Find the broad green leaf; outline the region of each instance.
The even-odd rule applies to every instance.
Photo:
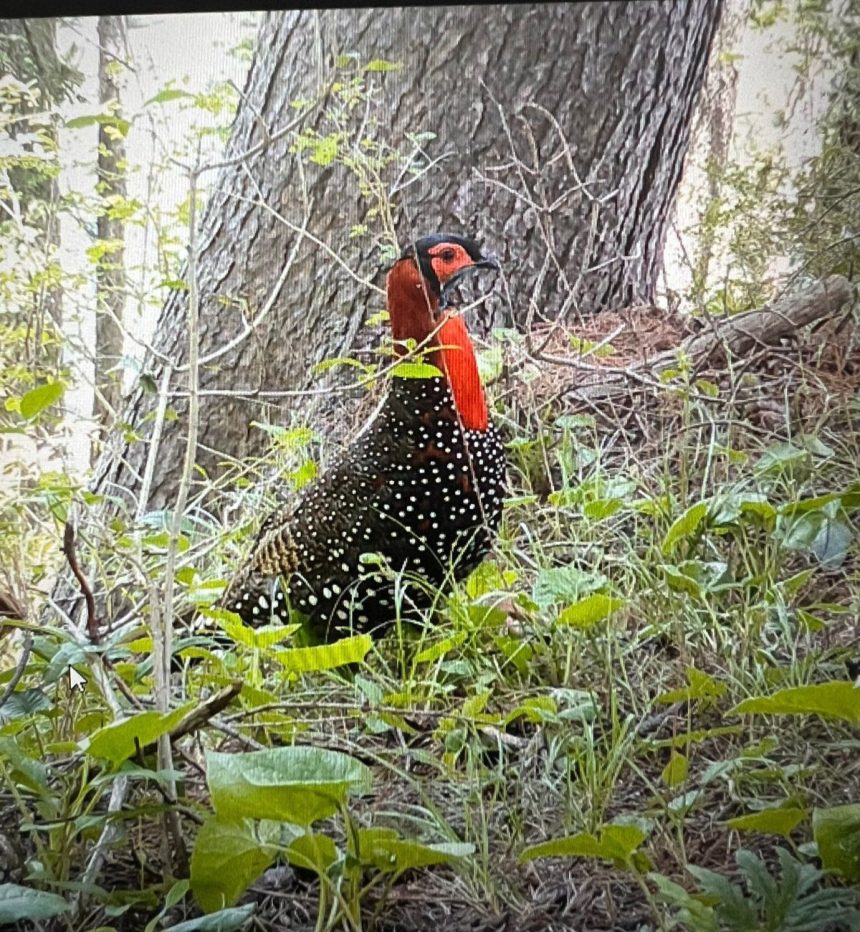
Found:
[[[755,471],[760,474],[769,473],[777,473],[787,468],[800,465],[809,460],[809,451],[787,442],[780,442],[767,449],[761,456],[755,466]]]
[[[332,815],[345,800],[350,790],[368,788],[371,784],[371,771],[364,764],[345,754],[321,748],[305,747],[283,747],[239,754],[212,752],[207,753],[207,779],[214,808],[224,819],[263,818],[287,821],[304,827],[319,819]]]
[[[860,688],[855,687],[853,683],[846,681],[831,681],[826,683],[783,689],[770,696],[753,697],[743,701],[730,710],[729,714],[813,714],[845,720],[860,725]]]
[[[536,696],[526,698],[505,715],[505,724],[509,724],[520,717],[524,717],[528,722],[537,723],[559,721],[557,702],[550,696]]]
[[[286,850],[287,860],[294,866],[313,871],[322,876],[340,859],[341,855],[332,839],[320,833],[307,832],[294,839]]]
[[[676,566],[662,565],[670,589],[698,596],[711,591],[716,591],[728,581],[728,568],[726,563],[717,561],[684,560]]]
[[[62,897],[56,894],[38,890],[12,883],[0,884],[0,925],[10,924],[27,921],[31,922],[49,919],[69,910],[71,905]]]
[[[712,515],[712,523],[717,526],[733,523],[739,521],[747,514],[752,514],[768,522],[772,521],[777,513],[776,508],[769,503],[766,496],[762,493],[750,492],[737,492],[722,496],[714,503]]]
[[[372,865],[382,872],[398,874],[406,870],[420,868],[435,864],[449,863],[459,858],[466,857],[474,853],[474,845],[466,843],[448,843],[426,844],[401,838],[395,830],[384,828],[368,828],[358,830],[358,842],[359,858],[362,864]]]
[[[37,687],[33,687],[13,692],[0,709],[0,725],[17,719],[30,717],[37,712],[50,710],[54,707],[55,703],[43,690]]]
[[[340,639],[334,643],[316,646],[279,650],[275,656],[277,660],[287,671],[295,673],[304,673],[330,669],[349,664],[362,662],[374,644],[372,638],[368,633]]]
[[[703,791],[700,789],[694,789],[673,798],[667,804],[668,811],[680,816],[686,815],[689,811],[693,809],[703,796]]]
[[[689,508],[679,517],[674,521],[667,532],[662,544],[662,550],[664,554],[669,554],[677,543],[693,534],[707,517],[708,507],[708,502],[699,502]]]
[[[600,521],[612,516],[624,506],[624,500],[620,498],[601,498],[589,502],[584,505],[582,510],[585,517],[596,521]]]
[[[21,398],[19,410],[21,415],[28,419],[33,418],[47,408],[59,401],[65,391],[65,385],[60,382],[50,382],[30,390]]]
[[[196,838],[191,860],[191,886],[195,899],[205,911],[210,913],[231,905],[274,860],[277,854],[277,831],[261,829],[264,837],[260,838],[255,834],[255,825],[248,820],[222,821],[216,816],[209,816],[200,828]]]
[[[503,570],[493,561],[487,560],[482,563],[470,574],[465,583],[466,596],[471,599],[477,599],[489,592],[496,590],[508,591],[513,586],[517,579],[517,572],[513,570]]]
[[[545,568],[539,572],[533,588],[533,600],[539,607],[544,608],[560,602],[570,603],[575,602],[592,592],[603,587],[606,583],[606,576],[590,573],[569,565],[569,566]]]
[[[90,756],[107,759],[116,765],[133,756],[138,750],[154,742],[162,735],[170,732],[185,716],[198,703],[194,700],[166,714],[150,710],[110,724],[100,729],[91,735],[88,742],[84,739],[81,743],[84,751]]]
[[[841,516],[841,505],[839,500],[834,500],[817,510],[804,512],[793,518],[789,517],[781,518],[777,525],[776,537],[786,549],[811,552],[824,566],[838,568],[844,561],[853,538],[852,529]]]
[[[521,852],[518,859],[520,863],[542,857],[585,857],[625,863],[648,836],[638,826],[609,824],[604,826],[597,836],[589,833],[582,833],[530,846]]]
[[[405,378],[414,378],[418,379],[440,377],[443,375],[442,371],[437,367],[431,364],[419,362],[403,362],[392,368],[390,375]]]
[[[300,629],[301,625],[296,623],[287,625],[276,623],[253,628],[243,623],[238,616],[230,617],[225,612],[223,616],[219,610],[215,608],[214,613],[206,612],[207,616],[212,617],[216,613],[219,626],[236,642],[255,649],[266,649],[278,644],[290,638]]]
[[[814,836],[822,863],[826,870],[838,872],[854,883],[860,883],[860,803],[855,803],[827,808],[816,808],[813,813],[812,823]]]
[[[477,362],[480,380],[485,384],[490,384],[500,377],[504,364],[504,355],[501,346],[494,346],[477,354]]]
[[[594,593],[566,608],[561,612],[558,618],[558,624],[567,625],[584,630],[589,630],[626,604],[625,600],[612,597],[598,593]]]
[[[673,750],[668,762],[661,772],[661,778],[668,787],[676,787],[686,780],[688,772],[688,761],[685,755],[677,751]]]
[[[32,757],[25,752],[15,739],[8,737],[0,737],[0,762],[6,762],[11,766],[6,775],[14,782],[45,796],[52,795],[48,783],[48,771],[46,766],[43,762]]]
[[[806,816],[806,810],[794,807],[785,808],[771,808],[726,820],[724,824],[729,828],[741,831],[750,831],[762,833],[779,835],[787,839],[791,833]]]
[[[719,932],[719,926],[712,907],[703,903],[678,884],[670,880],[662,874],[652,872],[648,874],[648,879],[656,886],[658,899],[679,910],[676,919],[684,924],[683,928],[696,930],[696,932]]]

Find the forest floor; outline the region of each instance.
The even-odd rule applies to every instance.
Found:
[[[226,655],[197,649],[205,661],[185,668],[176,695],[194,700],[238,679],[241,695],[199,732],[176,743],[181,825],[193,863],[209,854],[194,838],[211,809],[206,753],[302,745],[343,753],[369,767],[370,785],[313,824],[313,853],[256,821],[220,871],[249,877],[237,903],[254,905],[250,928],[262,930],[577,930],[860,929],[860,901],[851,888],[818,874],[823,813],[860,801],[859,706],[842,691],[860,674],[860,552],[857,515],[860,507],[860,332],[844,313],[736,359],[717,353],[648,371],[648,362],[679,346],[694,326],[681,316],[645,306],[602,315],[580,326],[549,326],[524,339],[505,336],[493,395],[509,453],[509,498],[497,551],[418,633],[402,628],[375,642],[362,662],[297,673],[272,643],[240,644]],[[21,736],[17,773],[0,791],[0,881],[24,883],[23,862],[36,838],[43,875],[63,878],[46,889],[74,890],[104,829],[108,789],[121,771],[74,765],[62,755],[109,717],[92,688],[51,725],[55,801],[38,799],[42,779],[24,756],[30,725],[23,713],[4,727]],[[123,764],[132,782],[98,874],[99,893],[77,917],[19,923],[23,929],[206,928],[190,898],[166,901],[163,782],[141,779],[140,762]],[[130,655],[113,666],[126,691],[148,709],[152,678]],[[594,397],[612,370],[631,373],[624,389]],[[383,841],[368,855],[371,828],[395,830],[404,847]],[[202,584],[192,572],[183,577],[189,599]],[[228,562],[236,540],[206,558]],[[379,850],[411,866],[390,870]],[[23,820],[41,826],[16,840]]]

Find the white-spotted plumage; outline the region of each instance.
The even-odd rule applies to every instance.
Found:
[[[417,579],[436,587],[469,574],[483,559],[493,542],[501,517],[505,460],[501,440],[491,422],[485,431],[463,429],[446,379],[394,377],[387,401],[368,430],[358,437],[327,472],[312,483],[291,510],[273,513],[263,523],[248,564],[231,585],[224,604],[253,626],[290,618],[290,606],[307,618],[319,637],[331,639],[349,630],[364,630],[392,619],[397,599],[402,608],[428,605],[427,590]],[[404,574],[395,586],[394,574]]]

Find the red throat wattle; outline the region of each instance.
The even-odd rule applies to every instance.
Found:
[[[473,346],[463,319],[459,316],[449,315],[439,331],[438,342],[441,347],[442,368],[446,375],[453,394],[456,407],[465,428],[484,432],[488,426],[488,411],[484,393],[479,374]]]
[[[393,337],[400,353],[406,352],[402,342],[411,339],[420,345],[434,349],[439,346],[438,351],[429,353],[426,359],[445,373],[453,395],[456,408],[464,427],[472,430],[485,431],[489,425],[488,411],[473,346],[464,321],[453,313],[446,316],[441,326],[433,319],[438,300],[428,290],[414,261],[402,260],[392,268],[387,281],[388,305]]]

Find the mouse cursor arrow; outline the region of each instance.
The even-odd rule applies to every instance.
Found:
[[[83,690],[86,684],[86,678],[74,669],[71,665],[69,668],[69,682],[71,691],[74,691],[79,688]]]

